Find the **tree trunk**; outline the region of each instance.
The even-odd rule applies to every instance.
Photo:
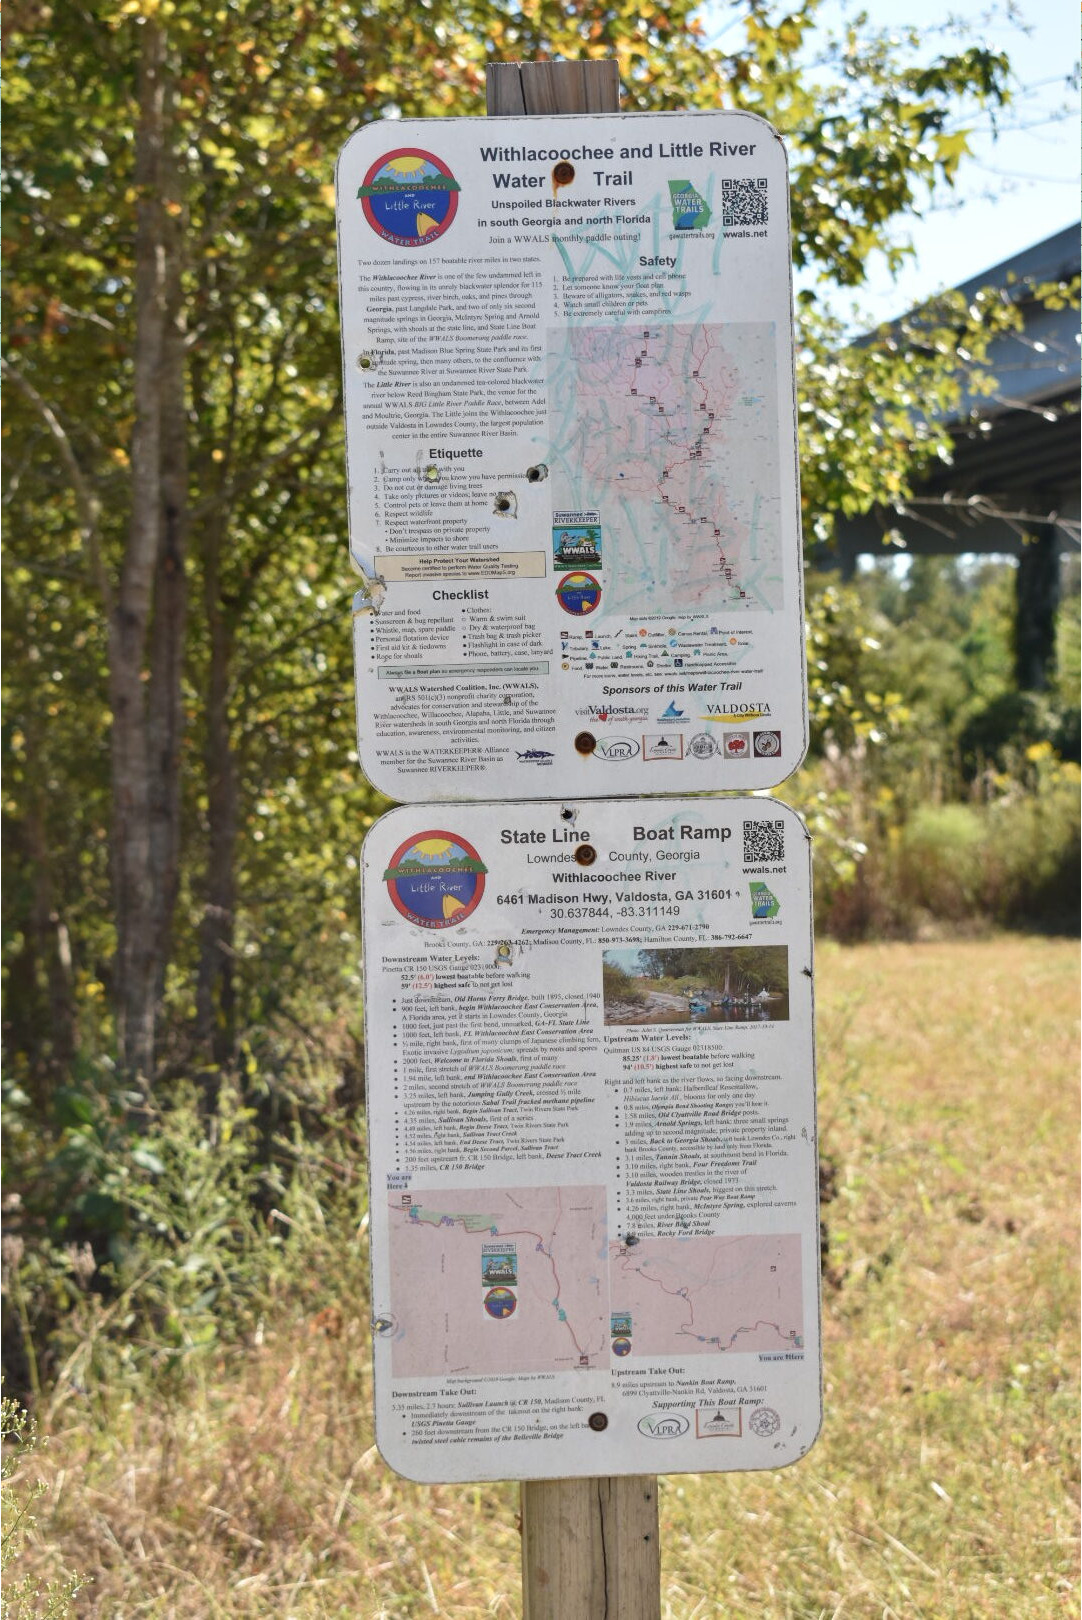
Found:
[[[26,840],[34,877],[34,900],[31,916],[31,926],[39,959],[44,965],[48,994],[50,1059],[53,1072],[59,1076],[68,1068],[75,1050],[75,1009],[72,980],[72,958],[68,930],[56,907],[52,873],[52,861],[45,832],[44,814],[34,795],[30,805],[25,826]]]
[[[37,1074],[58,1081],[63,1080],[76,1047],[76,1021],[70,937],[57,907],[53,876],[54,864],[47,830],[43,788],[34,783],[29,788],[23,817],[11,820],[10,831],[31,891],[21,945],[12,956],[5,1000],[5,1041],[11,1053],[24,1053]],[[30,757],[38,751],[31,739]]]
[[[1055,625],[1060,596],[1059,551],[1055,525],[1047,524],[1034,536],[1028,536],[1020,554],[1016,580],[1015,659],[1016,680],[1020,690],[1038,692],[1047,690],[1055,670]]]
[[[180,325],[180,229],[174,170],[169,151],[169,99],[164,31],[153,19],[142,22],[135,166],[137,206],[133,366],[134,422],[130,453],[132,504],[127,544],[109,628],[113,818],[111,844],[117,937],[114,990],[119,1058],[124,1073],[148,1086],[153,1075],[156,1022],[175,896],[179,829],[180,651],[183,645],[187,507],[183,355]],[[153,608],[154,645],[148,668],[146,655]]]
[[[169,229],[172,250],[167,256],[169,316],[164,349],[161,400],[161,512],[155,580],[148,703],[150,846],[154,904],[153,924],[156,966],[155,1005],[160,1003],[171,945],[172,926],[180,880],[181,783],[185,638],[187,624],[188,462],[187,419],[185,391],[186,363],[180,281],[180,256],[175,229]]]
[[[207,528],[204,581],[205,603],[210,633],[210,662],[206,709],[205,765],[207,782],[208,858],[204,911],[200,929],[200,959],[197,992],[197,1025],[199,1037],[219,1065],[228,1065],[234,1056],[235,1034],[234,944],[236,899],[235,861],[238,824],[238,785],[229,714],[234,644],[232,625],[222,604],[220,588],[221,522],[216,517]]]

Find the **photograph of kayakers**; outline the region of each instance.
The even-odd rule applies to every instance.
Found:
[[[734,1023],[787,1020],[789,1016],[789,981],[788,948],[783,945],[764,946],[690,947],[633,947],[606,950],[603,954],[604,1022],[608,1025],[727,1022]]]

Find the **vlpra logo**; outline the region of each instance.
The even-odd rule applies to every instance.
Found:
[[[640,1419],[637,1425],[638,1431],[644,1435],[653,1438],[676,1438],[687,1432],[690,1426],[689,1419],[680,1413],[673,1412],[649,1413]]]

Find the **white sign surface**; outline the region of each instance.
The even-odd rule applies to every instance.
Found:
[[[773,787],[801,763],[807,736],[786,154],[773,128],[749,113],[720,112],[381,122],[363,127],[346,143],[337,172],[351,551],[374,587],[357,598],[355,622],[360,762],[375,786],[401,800],[653,793]]]
[[[377,1442],[388,1463],[408,1477],[428,1481],[714,1471],[782,1466],[807,1452],[820,1424],[819,1246],[812,1020],[810,865],[806,829],[792,810],[766,798],[706,801],[547,803],[397,808],[371,828],[363,854]]]

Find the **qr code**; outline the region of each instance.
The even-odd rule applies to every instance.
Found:
[[[744,821],[743,826],[745,864],[773,863],[784,860],[784,821]]]
[[[763,178],[744,178],[738,179],[722,178],[722,222],[725,227],[768,224],[768,213],[767,179]]]

